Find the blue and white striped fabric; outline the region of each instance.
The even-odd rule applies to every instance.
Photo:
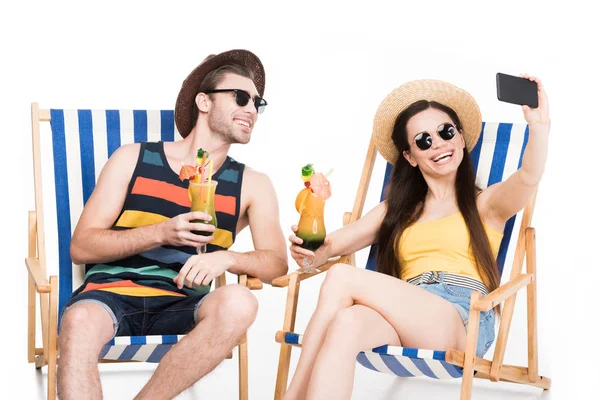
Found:
[[[431,378],[442,379],[458,378],[462,376],[462,368],[446,362],[446,351],[441,351],[425,350],[419,349],[388,346],[381,346],[369,352],[362,352],[357,356],[357,361],[364,366],[374,371],[387,373],[403,377],[427,376]],[[284,335],[284,342],[291,345],[298,346],[302,346],[303,335],[286,332]]]
[[[446,352],[442,351],[426,350],[420,349],[385,346],[381,346],[370,352],[363,352],[359,353],[357,360],[360,364],[374,371],[386,373],[402,377],[407,377],[426,376],[435,379],[449,379],[462,377],[462,368],[446,362]]]
[[[50,113],[51,119],[51,141],[42,134],[42,183],[44,190],[44,204],[55,203],[55,215],[46,208],[45,212],[46,236],[48,260],[58,259],[59,293],[59,315],[74,289],[82,284],[84,272],[83,266],[72,263],[69,250],[71,237],[84,206],[91,194],[104,164],[118,147],[125,144],[144,141],[172,141],[180,137],[174,123],[174,112],[170,110],[67,110],[51,109]],[[146,361],[157,360],[177,341],[177,337],[160,337],[161,343],[154,337],[114,338],[112,348],[105,348],[104,355],[110,359],[137,359]],[[45,149],[51,149],[51,153],[46,155]],[[56,229],[54,236],[52,227]]]
[[[478,142],[470,154],[473,165],[476,171],[476,183],[482,189],[498,182],[505,180],[521,166],[523,154],[528,140],[529,129],[526,124],[492,123],[482,123],[482,131]],[[456,378],[462,376],[462,369],[450,364],[445,361],[445,351],[423,350],[389,346],[383,346],[368,352],[361,352],[356,359],[360,364],[372,370],[404,377],[417,376],[427,376],[438,379],[449,378]],[[510,272],[502,273],[510,269],[504,267],[506,262],[507,254],[513,254],[508,250],[516,244],[519,229],[512,229],[522,219],[522,212],[507,221],[497,260],[502,283],[509,278]],[[370,250],[366,268],[371,270],[375,270],[376,249],[374,244]],[[391,174],[392,166],[387,163],[381,195],[383,201],[383,189],[387,183]]]
[[[115,360],[129,360],[158,363],[162,358],[171,348],[175,344],[185,336],[183,335],[158,335],[154,336],[115,337],[110,342],[105,345],[100,354],[100,359]]]

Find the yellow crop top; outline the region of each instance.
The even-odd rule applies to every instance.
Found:
[[[440,219],[413,224],[404,231],[399,242],[399,253],[402,266],[401,279],[406,280],[410,279],[428,271],[441,271],[464,275],[482,281],[477,270],[475,261],[469,245],[470,238],[467,226],[461,213],[459,212]],[[488,236],[494,257],[497,255],[503,234],[484,224],[485,229]]]

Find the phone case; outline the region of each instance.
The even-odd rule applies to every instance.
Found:
[[[497,91],[497,96],[498,100],[509,103],[520,105],[527,105],[532,108],[537,108],[538,106],[537,83],[524,78],[514,76],[501,73],[497,73],[496,77]]]

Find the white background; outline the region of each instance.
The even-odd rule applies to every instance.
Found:
[[[281,221],[284,231],[299,218],[292,204],[301,186],[299,167],[311,161],[320,172],[332,169],[333,197],[327,202],[327,226],[330,231],[340,226],[343,212],[351,210],[371,130],[373,116],[380,101],[394,88],[408,80],[424,78],[447,80],[467,90],[478,100],[485,121],[524,122],[519,107],[496,101],[495,72],[536,74],[543,80],[550,99],[552,128],[547,169],[540,187],[534,221],[538,240],[540,373],[554,380],[550,393],[506,384],[475,383],[474,398],[529,398],[580,399],[593,397],[597,365],[597,308],[592,296],[597,290],[598,202],[591,194],[599,180],[597,175],[599,134],[597,64],[591,62],[598,49],[597,15],[579,2],[426,2],[302,2],[295,5],[258,2],[121,2],[112,0],[92,3],[37,2],[23,1],[0,5],[0,113],[2,145],[1,165],[4,219],[2,254],[0,398],[44,398],[46,371],[39,375],[26,361],[26,271],[27,211],[34,208],[29,103],[36,101],[43,108],[103,108],[172,109],[183,78],[208,54],[244,47],[256,53],[265,64],[267,111],[261,115],[249,145],[232,147],[231,155],[271,177],[279,198]],[[282,327],[286,290],[268,287],[256,294],[261,305],[257,319],[250,331],[250,398],[272,399],[279,348],[274,341],[274,332]],[[421,379],[399,380],[358,368],[353,398],[458,398],[459,382],[439,383]],[[150,376],[153,365],[105,365],[101,367],[106,399],[131,399]],[[233,360],[227,361],[180,398],[237,398],[237,352]],[[505,362],[524,365],[526,361],[525,296],[519,297]],[[320,276],[302,284],[296,331],[302,332],[313,309],[321,280]],[[250,232],[242,233],[234,248],[240,252],[251,248]],[[299,352],[293,351],[292,371]]]

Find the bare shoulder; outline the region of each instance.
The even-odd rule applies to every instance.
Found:
[[[131,144],[126,144],[119,147],[115,151],[111,156],[109,160],[120,162],[136,162],[139,155],[140,150],[141,146],[140,143],[129,143]]]
[[[104,169],[108,168],[113,169],[119,171],[124,174],[127,172],[132,172],[138,159],[141,145],[138,143],[132,143],[130,144],[122,145],[111,155]]]
[[[254,204],[266,207],[277,207],[277,198],[273,183],[267,174],[256,170],[250,167],[246,166],[244,172],[242,182],[242,202],[245,207],[250,207]]]
[[[140,148],[140,144],[128,144],[120,147],[113,153],[106,164],[103,168],[97,183],[89,199],[84,208],[73,237],[75,238],[77,233],[90,227],[94,227],[108,229],[114,222],[118,216],[121,210],[127,194],[127,189],[135,168],[139,154]]]
[[[273,184],[269,176],[265,173],[256,170],[250,167],[246,166],[243,176],[242,185],[242,190],[246,189],[250,190],[255,193],[260,191],[254,189],[257,189],[273,191]]]
[[[101,189],[106,186],[112,186],[116,184],[120,186],[126,185],[132,177],[137,161],[141,147],[139,143],[121,145],[110,157],[102,169],[96,187],[97,188]]]

